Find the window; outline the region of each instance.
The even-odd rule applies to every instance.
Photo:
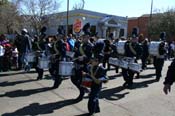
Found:
[[[120,29],[119,37],[125,36],[124,35],[124,29]]]

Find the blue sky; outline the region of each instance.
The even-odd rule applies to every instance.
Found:
[[[85,0],[85,7],[84,9],[88,10],[95,11],[103,13],[111,14],[120,16],[137,17],[141,16],[143,14],[148,14],[150,13],[151,5],[151,0]],[[175,8],[175,0],[153,0],[153,11],[155,11],[155,9],[159,9],[162,11],[166,11],[168,7],[169,8]],[[61,5],[59,11],[66,11],[67,9],[67,0],[61,0]],[[70,2],[70,4],[69,9],[71,10],[74,4],[78,2],[81,2],[81,0],[69,0]]]

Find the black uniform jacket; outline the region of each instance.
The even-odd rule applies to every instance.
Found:
[[[164,84],[167,84],[172,85],[173,83],[174,81],[175,83],[175,58],[170,65],[168,69],[167,74],[165,79]]]

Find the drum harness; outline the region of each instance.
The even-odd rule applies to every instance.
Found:
[[[135,55],[137,54],[133,47],[132,48],[132,43],[129,43],[129,47],[132,53]]]
[[[93,76],[94,78],[96,74],[99,69],[99,65],[93,74],[93,66],[90,66],[90,74],[86,74],[88,75],[92,78],[90,79],[93,80],[92,77]],[[83,78],[83,79],[87,80],[84,78]]]
[[[83,42],[80,46],[79,51],[81,55],[81,56],[78,57],[73,59],[72,61],[79,60],[77,59],[82,58],[86,56],[84,51],[83,48]],[[85,65],[81,64],[83,65],[77,64],[75,64],[76,66],[75,65],[76,69],[79,69]]]

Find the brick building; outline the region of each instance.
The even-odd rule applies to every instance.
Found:
[[[138,34],[142,34],[145,36],[143,37],[148,37],[148,27],[150,16],[151,15],[145,14],[147,15],[143,15],[139,17],[128,18],[128,35],[131,35],[134,27],[135,29],[136,27]]]

